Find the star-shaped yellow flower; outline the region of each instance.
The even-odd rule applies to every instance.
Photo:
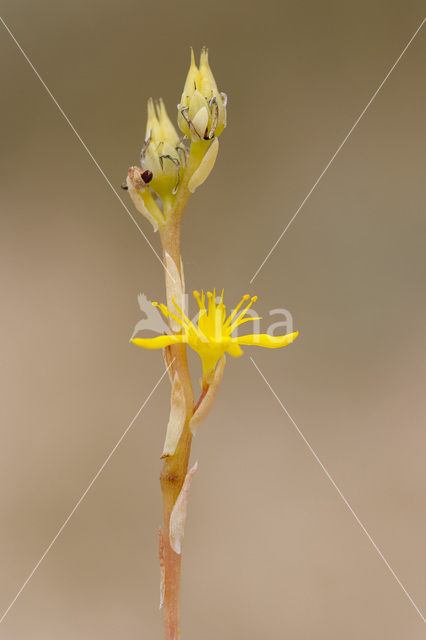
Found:
[[[198,353],[202,361],[203,371],[203,382],[207,384],[213,373],[217,362],[226,352],[235,358],[243,354],[240,345],[254,345],[271,348],[283,347],[294,341],[298,335],[298,331],[282,336],[272,336],[268,334],[255,334],[232,337],[232,333],[243,323],[260,319],[261,318],[245,317],[248,310],[257,299],[256,295],[252,297],[245,295],[235,309],[226,318],[226,308],[223,302],[223,291],[218,304],[215,293],[207,292],[207,308],[204,292],[193,291],[199,306],[199,312],[197,326],[192,322],[178,305],[173,301],[177,313],[172,312],[163,304],[153,303],[154,306],[158,306],[166,318],[172,317],[182,328],[182,333],[158,336],[154,338],[136,338],[131,341],[138,346],[150,349],[162,348],[175,344],[182,343],[187,344]],[[245,302],[248,303],[241,309]]]

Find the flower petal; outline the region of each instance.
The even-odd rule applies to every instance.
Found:
[[[235,339],[239,345],[250,345],[271,348],[277,348],[285,346],[294,341],[298,337],[299,333],[298,331],[282,336],[272,336],[268,334],[261,334],[247,335],[236,338]]]
[[[233,338],[227,348],[227,352],[233,357],[240,357],[243,353],[243,352],[239,345],[237,341],[237,339]]]
[[[198,467],[197,461],[195,464],[186,475],[182,488],[176,501],[171,514],[169,526],[169,532],[170,546],[176,554],[181,554],[181,547],[184,534],[184,530],[187,513],[187,506],[192,478]]]
[[[131,341],[138,346],[149,349],[157,349],[166,347],[170,345],[180,343],[184,343],[186,340],[185,336],[181,335],[164,335],[153,338],[136,338]]]

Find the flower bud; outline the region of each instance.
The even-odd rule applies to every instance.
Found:
[[[152,179],[149,185],[161,198],[173,195],[176,191],[179,185],[181,169],[186,164],[186,151],[175,128],[169,118],[163,101],[161,99],[155,106],[152,99],[148,100],[148,116],[145,143],[141,153],[141,165],[143,169],[152,173]]]
[[[226,94],[219,92],[212,72],[208,62],[208,49],[202,48],[199,67],[196,66],[193,50],[191,48],[191,62],[180,103],[178,107],[178,123],[182,132],[193,141],[209,140],[220,135],[226,125]]]

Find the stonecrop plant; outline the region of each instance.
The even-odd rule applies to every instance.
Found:
[[[167,304],[155,303],[168,321],[168,333],[149,338],[137,337],[132,340],[135,345],[149,349],[162,349],[171,384],[170,412],[162,455],[163,463],[160,480],[163,500],[163,527],[159,532],[159,557],[161,576],[160,606],[163,610],[166,640],[180,640],[179,608],[181,553],[190,487],[197,465],[188,470],[193,435],[211,409],[223,377],[227,354],[237,358],[242,355],[241,346],[282,347],[294,341],[299,332],[278,336],[257,333],[237,336],[236,331],[243,324],[261,319],[246,315],[256,298],[246,294],[231,312],[227,315],[223,289],[219,297],[213,292],[193,292],[199,309],[196,323],[190,319],[185,308],[185,288],[180,246],[181,221],[189,197],[209,176],[218,155],[220,135],[226,126],[227,96],[219,91],[209,65],[207,49],[203,48],[197,67],[192,49],[190,67],[178,108],[177,121],[180,132],[176,130],[168,115],[163,101],[148,100],[148,114],[145,140],[141,152],[141,165],[129,168],[125,186],[136,208],[161,235]],[[195,401],[187,360],[187,345],[201,358],[201,388]]]

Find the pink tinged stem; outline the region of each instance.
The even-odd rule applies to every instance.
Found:
[[[159,528],[159,554],[160,576],[160,598],[159,609],[162,609],[164,603],[165,587],[165,568],[164,547],[164,543],[163,534],[161,528]]]

